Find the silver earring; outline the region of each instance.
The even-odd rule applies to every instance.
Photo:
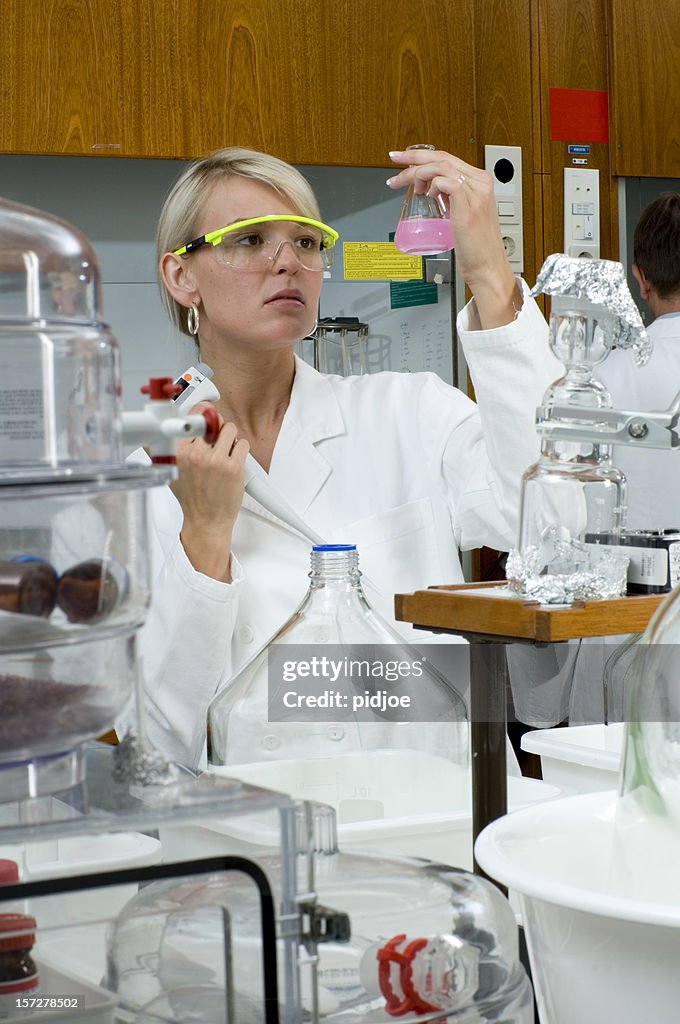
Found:
[[[316,332],[318,328],[319,321],[316,319],[313,327],[310,332],[308,332],[307,336],[306,334],[302,340],[307,340],[316,341]]]
[[[200,319],[198,307],[192,303],[187,312],[187,330],[192,337],[197,337],[199,330]]]

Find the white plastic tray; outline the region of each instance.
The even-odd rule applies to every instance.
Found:
[[[521,742],[522,749],[540,755],[544,781],[573,793],[597,792],[617,787],[625,727],[623,722],[609,725],[596,725],[565,727],[527,732],[523,736]]]

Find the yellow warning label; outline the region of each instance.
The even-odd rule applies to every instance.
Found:
[[[402,254],[392,242],[344,242],[343,246],[344,276],[345,280],[422,280],[423,275],[422,264],[422,257]]]

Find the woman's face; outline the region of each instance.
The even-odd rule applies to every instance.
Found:
[[[228,266],[221,257],[219,246],[205,245],[189,256],[191,274],[200,296],[200,336],[202,349],[207,344],[227,341],[263,351],[293,345],[311,332],[316,321],[323,272],[303,269],[290,244],[284,244],[275,262],[262,269],[245,271]],[[239,177],[230,177],[216,183],[206,201],[196,226],[196,237],[238,221],[269,214],[294,215],[300,213],[272,188],[262,183]],[[294,231],[294,224],[278,223],[282,238]]]

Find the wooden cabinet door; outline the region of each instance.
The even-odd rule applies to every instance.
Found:
[[[0,149],[6,152],[94,154],[190,158],[221,146],[239,144],[270,151],[292,162],[388,166],[387,150],[425,141],[471,156],[474,152],[473,0],[247,0],[5,0],[0,36],[5,60],[0,136]]]
[[[0,150],[17,153],[93,153],[100,146],[108,153],[125,151],[123,127],[126,122],[124,95],[126,68],[123,56],[131,41],[126,36],[123,7],[114,1],[103,3],[98,0],[5,0],[0,21],[0,44],[3,55],[2,100],[0,107]]]
[[[610,0],[610,69],[612,108],[614,174],[636,176],[680,177],[680,0]]]

